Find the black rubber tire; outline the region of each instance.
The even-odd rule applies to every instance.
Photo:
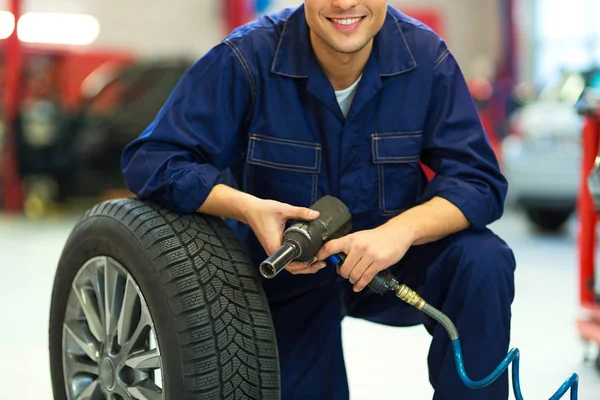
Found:
[[[66,399],[62,360],[62,328],[67,300],[74,277],[86,261],[96,256],[109,256],[119,261],[136,280],[147,303],[154,322],[158,344],[161,348],[164,396],[168,400],[199,399],[280,399],[279,364],[276,341],[269,307],[255,268],[237,238],[222,219],[199,214],[179,215],[161,206],[142,202],[136,199],[118,199],[101,203],[88,210],[75,226],[63,250],[56,273],[52,294],[49,329],[49,352],[54,399]]]
[[[534,224],[536,228],[544,232],[553,233],[557,232],[562,228],[573,212],[573,209],[550,209],[546,210],[546,209],[527,207],[525,211],[530,221]]]

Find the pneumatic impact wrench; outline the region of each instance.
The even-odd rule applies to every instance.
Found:
[[[326,195],[313,204],[310,208],[320,213],[319,217],[312,221],[296,221],[289,228],[285,230],[281,247],[260,264],[260,272],[265,278],[272,279],[290,263],[294,261],[306,262],[312,260],[327,241],[343,237],[352,231],[352,217],[346,205],[338,199],[332,196]],[[370,282],[369,287],[378,294],[382,294],[399,284],[387,269],[382,271]],[[330,255],[327,260],[336,266],[340,266],[345,260],[345,254]]]

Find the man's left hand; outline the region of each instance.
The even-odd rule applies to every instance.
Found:
[[[331,240],[324,245],[317,255],[317,260],[324,260],[332,254],[345,253],[347,258],[337,272],[342,276],[350,281],[354,286],[354,292],[361,292],[379,272],[397,263],[402,259],[412,244],[412,237],[407,232],[403,232],[396,227],[383,225],[374,229],[356,232],[335,240]]]

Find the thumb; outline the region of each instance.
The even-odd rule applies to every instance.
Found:
[[[306,220],[308,221],[316,219],[320,216],[319,212],[309,208],[303,207],[289,206],[285,211],[285,219],[291,219]]]

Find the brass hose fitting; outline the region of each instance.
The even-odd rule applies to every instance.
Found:
[[[407,286],[403,284],[397,284],[392,287],[392,290],[395,292],[397,297],[420,310],[422,310],[426,304],[425,300],[421,297],[413,290]]]

